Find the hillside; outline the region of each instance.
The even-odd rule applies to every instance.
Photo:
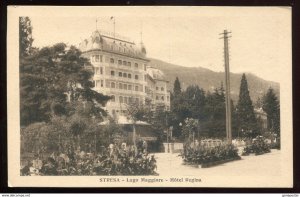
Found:
[[[211,70],[205,68],[199,67],[185,67],[168,63],[163,61],[151,58],[150,66],[160,69],[164,72],[168,80],[170,81],[169,88],[172,92],[174,82],[177,75],[179,79],[183,89],[190,85],[197,85],[202,88],[206,91],[213,91],[216,87],[220,87],[221,82],[224,81],[224,72],[215,72]],[[258,97],[262,97],[262,96],[271,86],[275,91],[278,96],[279,94],[279,83],[274,82],[265,80],[254,75],[250,73],[246,73],[250,94],[253,102],[255,102]],[[231,92],[232,98],[235,102],[238,100],[240,84],[242,73],[231,73],[231,79],[230,77],[231,85]]]

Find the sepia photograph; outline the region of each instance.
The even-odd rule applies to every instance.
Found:
[[[104,6],[82,7],[44,6],[9,6],[7,12],[7,54],[8,146],[8,181],[10,187],[244,187],[293,187],[292,68],[291,7],[244,7],[142,6],[114,7]]]

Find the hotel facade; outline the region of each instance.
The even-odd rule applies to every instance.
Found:
[[[163,73],[158,68],[153,68],[148,65],[150,61],[146,56],[146,49],[142,41],[138,46],[133,42],[123,38],[107,35],[97,29],[88,39],[83,40],[79,45],[79,48],[82,52],[82,56],[87,58],[90,60],[94,73],[93,79],[94,83],[94,90],[96,91],[113,97],[104,108],[110,113],[108,114],[115,116],[124,115],[127,113],[128,105],[131,103],[138,103],[142,105],[149,104],[154,111],[159,106],[163,106],[165,110],[170,110],[170,93],[167,89],[168,81]]]

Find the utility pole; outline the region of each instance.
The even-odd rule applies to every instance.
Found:
[[[231,117],[231,107],[230,88],[230,79],[229,60],[228,39],[230,38],[229,34],[232,33],[225,30],[224,31],[224,32],[219,35],[223,35],[224,36],[220,39],[224,39],[224,53],[225,79],[225,95],[226,113],[226,135],[228,143],[231,144],[232,142],[232,136]]]

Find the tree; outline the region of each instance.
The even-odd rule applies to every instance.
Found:
[[[205,119],[204,109],[205,107],[205,101],[206,101],[205,97],[205,93],[203,89],[200,89],[198,85],[191,85],[193,86],[188,86],[185,92],[183,92],[183,95],[185,100],[188,105],[188,109],[189,111],[190,117],[201,120]]]
[[[25,59],[20,64],[20,87],[21,109],[21,125],[27,125],[31,123],[44,121],[48,122],[53,115],[62,115],[71,116],[77,112],[82,114],[83,116],[91,118],[93,117],[100,118],[107,113],[102,108],[110,98],[110,97],[92,90],[93,84],[91,80],[93,73],[93,71],[84,67],[90,63],[86,58],[81,57],[81,52],[73,46],[68,48],[64,43],[58,43],[51,47],[45,47],[22,59]]]
[[[31,54],[32,48],[33,39],[32,36],[32,30],[31,21],[29,17],[19,17],[19,53],[19,57],[25,57]]]
[[[280,104],[276,95],[275,94],[273,89],[271,88],[269,88],[267,92],[264,96],[263,99],[263,103],[262,107],[265,112],[266,112],[267,116],[267,123],[268,121],[267,128],[270,130],[274,132],[279,136],[280,136]]]
[[[185,125],[184,125],[182,130],[182,134],[186,142],[194,142],[195,138],[195,137],[197,134],[199,130],[199,121],[196,119],[191,118],[187,118],[186,120],[185,118]]]
[[[174,82],[174,86],[173,91],[174,97],[175,97],[181,94],[181,85],[179,80],[177,76]]]
[[[245,74],[242,75],[242,76],[240,88],[239,98],[237,106],[237,113],[239,125],[239,130],[244,132],[243,133],[244,137],[255,137],[258,133],[258,129],[257,122],[254,111],[248,88],[247,80]]]
[[[201,125],[201,134],[209,137],[213,137],[222,138],[226,136],[226,125],[225,118],[226,120],[225,96],[224,89],[221,83],[221,87],[218,89],[216,88],[213,93],[207,92],[205,106],[204,115],[205,113],[205,118]]]
[[[261,108],[263,103],[262,104],[263,100],[259,97],[258,97],[255,103],[255,108],[259,108],[257,109]]]

